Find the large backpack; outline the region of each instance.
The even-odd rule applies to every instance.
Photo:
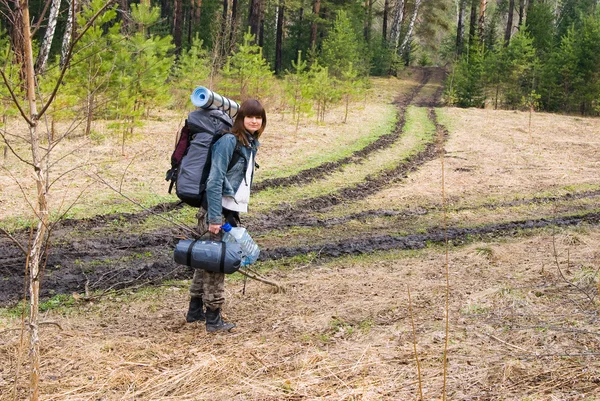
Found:
[[[189,206],[201,207],[206,186],[206,182],[210,171],[211,159],[211,147],[224,133],[230,130],[233,124],[231,117],[224,111],[217,109],[205,109],[199,108],[189,114],[181,131],[179,139],[171,158],[172,167],[167,173],[166,180],[171,182],[169,189],[170,194],[175,184],[177,197]],[[236,143],[236,150],[230,163],[229,168],[237,162],[240,156],[239,145]]]

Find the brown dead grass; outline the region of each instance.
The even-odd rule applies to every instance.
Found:
[[[239,324],[232,334],[208,335],[201,325],[184,323],[187,289],[174,286],[150,297],[114,297],[95,304],[83,304],[65,315],[50,311],[43,319],[56,322],[62,327],[42,325],[42,392],[44,400],[295,400],[299,399],[366,400],[394,400],[415,399],[417,380],[407,300],[407,285],[411,288],[425,399],[440,399],[444,326],[444,251],[430,250],[411,255],[396,253],[342,259],[325,264],[273,272],[288,287],[287,293],[275,294],[260,283],[250,282],[242,296],[243,282],[228,282],[227,318]],[[561,279],[552,256],[553,237],[544,235],[492,244],[478,243],[450,252],[450,340],[448,374],[449,399],[521,400],[576,399],[599,396],[597,382],[600,378],[597,356],[600,347],[596,320],[597,304],[589,305]],[[572,280],[583,266],[599,263],[600,231],[596,229],[584,232],[564,231],[554,237],[565,274]],[[17,321],[2,319],[0,355],[6,361],[0,369],[1,400],[10,400],[19,343],[19,331],[2,331],[8,327],[18,327]],[[27,378],[21,375],[18,388],[22,397]]]
[[[564,193],[564,187],[574,187],[599,186],[598,171],[600,167],[600,119],[586,119],[542,113],[535,113],[532,120],[532,132],[528,133],[528,113],[519,112],[472,109],[444,108],[439,113],[439,120],[449,128],[451,133],[446,144],[445,171],[446,193],[454,208],[481,203],[487,200],[504,201],[543,194]],[[422,166],[402,183],[382,191],[350,206],[350,212],[377,209],[410,209],[415,205],[426,207],[440,206],[441,170],[440,160],[436,159]],[[342,214],[349,213],[348,206],[344,205]],[[330,214],[336,214],[335,208]]]

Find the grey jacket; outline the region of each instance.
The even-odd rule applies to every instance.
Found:
[[[211,153],[211,166],[209,175],[206,183],[207,209],[207,219],[209,224],[222,224],[222,196],[234,196],[245,177],[248,162],[251,154],[254,161],[260,143],[251,135],[247,133],[251,147],[246,147],[240,144],[239,149],[241,156],[237,162],[229,170],[228,168],[234,153],[238,139],[232,134],[225,134],[212,146]],[[252,177],[253,179],[254,164],[252,167]],[[246,184],[251,186],[251,182]]]

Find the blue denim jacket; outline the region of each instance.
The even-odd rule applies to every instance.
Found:
[[[259,144],[260,143],[249,134],[248,135],[250,147],[246,147],[240,144],[239,149],[242,155],[237,162],[228,170],[229,164],[232,158],[237,142],[237,138],[232,134],[225,134],[211,147],[211,169],[206,184],[206,192],[208,207],[207,219],[209,224],[222,224],[222,196],[234,196],[245,177],[247,164],[251,154],[254,161]],[[252,164],[252,177],[253,179],[254,166]]]

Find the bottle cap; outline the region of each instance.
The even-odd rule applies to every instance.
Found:
[[[226,232],[227,232],[231,231],[232,227],[229,223],[226,223],[222,225],[221,228],[222,229]]]

